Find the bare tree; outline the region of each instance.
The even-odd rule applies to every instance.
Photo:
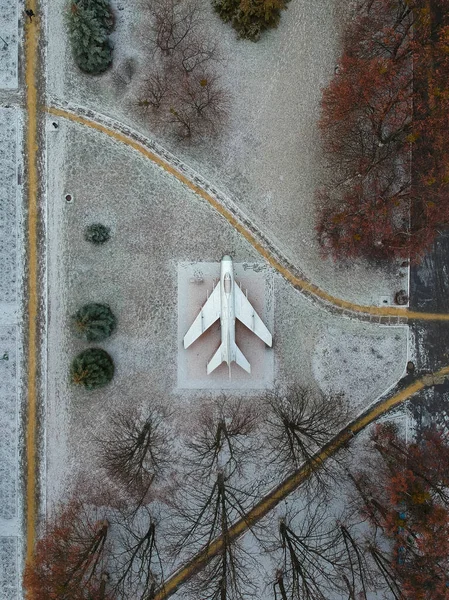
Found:
[[[323,446],[347,424],[348,412],[346,402],[341,394],[327,395],[296,385],[291,385],[285,392],[278,388],[266,395],[266,403],[268,411],[267,421],[269,438],[268,442],[271,447],[271,461],[287,472],[299,468],[302,464],[314,462],[315,467],[317,459],[315,453]]]
[[[44,535],[37,543],[36,560],[28,566],[24,579],[26,587],[35,599],[44,600],[55,598],[63,600],[150,600],[163,585],[163,563],[160,552],[157,532],[161,516],[161,508],[142,505],[137,507],[128,500],[119,500],[111,489],[90,489],[85,487],[87,482],[81,478],[76,484],[70,500],[57,506]]]
[[[170,55],[181,45],[186,42],[187,38],[198,29],[201,22],[201,13],[198,4],[195,0],[152,0],[149,6],[152,16],[152,28],[155,46],[166,56]]]
[[[100,463],[110,477],[122,484],[133,495],[143,500],[155,478],[162,476],[170,461],[170,454],[169,447],[170,441],[169,432],[165,422],[167,415],[164,409],[155,405],[150,405],[146,410],[144,415],[132,410],[127,412],[118,412],[111,416],[111,431],[108,439],[99,441],[100,455]]]
[[[203,33],[191,33],[176,50],[177,56],[174,58],[181,68],[188,74],[201,67],[205,68],[205,65],[211,61],[218,61],[219,59],[217,43],[206,38]]]
[[[209,485],[191,479],[187,490],[183,490],[183,503],[178,505],[178,520],[174,526],[172,537],[174,551],[178,554],[181,549],[196,551],[207,548],[216,538],[220,538],[222,546],[220,551],[193,580],[190,586],[195,597],[200,597],[206,600],[243,600],[252,588],[247,574],[249,557],[244,550],[231,535],[230,530],[234,521],[239,518],[244,518],[253,497],[258,492],[240,487],[232,483],[232,478],[227,478],[221,470]]]
[[[334,518],[329,515],[326,509],[327,504],[323,501],[317,502],[308,502],[303,509],[289,508],[279,520],[279,525],[275,541],[265,544],[265,549],[273,556],[279,555],[279,561],[273,584],[274,598],[284,600],[327,600],[331,593],[335,592],[339,583],[338,569],[341,561],[341,534]]]
[[[250,577],[250,566],[254,561],[252,556],[242,547],[241,543],[224,538],[224,542],[222,550],[204,569],[193,578],[189,585],[190,594],[196,599],[200,597],[203,600],[248,600],[256,595],[256,587]]]
[[[180,498],[176,501],[177,511],[179,517],[174,524],[173,539],[177,552],[181,548],[190,548],[197,550],[202,547],[206,547],[217,537],[221,535],[228,535],[229,525],[238,518],[244,518],[251,501],[257,498],[257,484],[243,486],[240,482],[235,482],[235,476],[228,477],[221,469],[217,474],[211,476],[210,482],[200,481],[194,478],[194,474],[186,481],[187,485],[181,492]]]
[[[135,600],[150,600],[154,597],[156,589],[160,589],[163,584],[163,565],[159,549],[157,532],[158,528],[158,522],[146,506],[141,506],[138,511],[131,511],[123,506],[120,511],[115,511],[112,523],[116,541],[112,557],[111,580],[109,586],[116,598]]]
[[[217,43],[206,36],[202,27],[203,19],[203,12],[196,0],[156,0],[147,5],[152,15],[153,47],[157,52],[151,61],[154,65],[154,70],[145,79],[134,105],[139,112],[144,112],[154,125],[160,128],[172,130],[181,138],[186,139],[215,134],[224,122],[228,111],[229,95],[220,82],[215,68],[211,64],[221,61]]]
[[[100,600],[112,600],[113,596],[106,592],[108,576],[108,563],[110,544],[110,524],[105,515],[105,510],[91,505],[78,497],[74,497],[68,503],[59,505],[50,521],[42,538],[38,541],[33,562],[28,564],[24,576],[24,586],[33,597],[39,600],[45,600],[56,597],[62,600],[86,600],[93,595]]]
[[[348,595],[348,600],[367,600],[372,592],[380,593],[385,592],[388,598],[393,598],[397,600],[403,600],[396,576],[388,563],[384,540],[382,540],[381,531],[369,527],[366,521],[354,520],[354,513],[343,520],[338,520],[337,525],[341,534],[342,544],[342,553],[338,573],[341,580],[340,586]],[[384,550],[380,550],[383,545]]]
[[[360,545],[359,541],[352,533],[350,528],[343,522],[338,522],[342,538],[344,551],[344,556],[346,560],[345,568],[340,570],[340,574],[344,587],[348,593],[350,600],[354,600],[360,597],[363,599],[367,599],[367,593],[371,586],[373,581],[372,570],[367,559],[366,553]]]
[[[197,70],[188,76],[181,72],[177,73],[173,79],[174,85],[168,107],[167,121],[172,124],[180,137],[189,138],[195,136],[215,133],[223,123],[227,115],[228,101],[229,97],[225,89],[220,86],[219,77],[211,71]]]
[[[143,85],[135,105],[142,110],[153,109],[159,109],[168,97],[170,92],[171,84],[168,72],[162,69],[161,68],[148,76]]]
[[[179,66],[168,69],[164,67],[149,75],[143,84],[137,98],[133,103],[139,112],[143,113],[156,125],[163,127],[170,127],[181,138],[192,138],[215,133],[220,129],[228,114],[229,96],[226,90],[221,86],[219,78],[214,71],[202,69],[199,65],[189,74],[184,67]]]
[[[223,470],[229,478],[236,470],[240,476],[244,467],[254,455],[255,449],[255,439],[253,435],[257,429],[259,418],[252,405],[240,399],[228,399],[224,395],[210,403],[205,403],[199,415],[197,429],[186,443],[189,453],[187,457],[188,467],[198,478],[207,479],[214,473]]]

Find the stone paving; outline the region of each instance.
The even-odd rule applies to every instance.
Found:
[[[0,90],[15,90],[18,86],[18,17],[17,0],[0,0],[0,7]]]
[[[18,582],[17,578],[18,572],[17,566],[18,540],[16,536],[11,536],[7,537],[0,537],[0,597],[10,600],[16,600],[18,597]]]
[[[17,515],[17,495],[16,491],[17,485],[17,379],[16,356],[17,326],[9,326],[0,328],[0,429],[3,433],[0,437],[0,519],[14,519]]]
[[[13,108],[0,108],[0,115],[0,271],[1,275],[0,282],[0,302],[8,303],[15,302],[17,298],[17,185],[17,145],[18,125],[17,110]]]
[[[18,503],[18,471],[19,467],[18,446],[18,412],[19,400],[18,379],[19,337],[18,292],[17,288],[19,276],[18,235],[20,224],[18,205],[18,167],[19,151],[18,136],[19,128],[18,111],[14,108],[0,108],[0,429],[1,433],[0,440],[0,600],[15,600],[18,596],[18,571],[20,527]],[[0,22],[4,16],[5,2],[0,2]],[[2,72],[0,68],[0,87],[6,87]],[[0,59],[2,42],[0,38]]]

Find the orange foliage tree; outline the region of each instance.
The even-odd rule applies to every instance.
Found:
[[[57,510],[54,519],[48,523],[45,534],[37,543],[33,562],[25,567],[24,584],[27,597],[33,600],[112,600],[112,596],[107,593],[106,584],[108,577],[105,564],[107,555],[109,524],[98,511],[78,500],[72,500],[66,505]]]
[[[57,506],[41,538],[36,545],[33,561],[26,566],[24,576],[24,586],[28,600],[148,600],[153,597],[155,590],[163,585],[163,567],[159,551],[159,539],[157,521],[148,505],[144,505],[140,496],[137,501],[132,494],[121,499],[117,497],[116,490],[105,488],[97,494],[83,491],[83,487],[78,487],[70,500]]]
[[[346,31],[343,52],[336,75],[323,93],[320,126],[325,154],[332,174],[328,183],[316,193],[322,209],[317,228],[324,251],[338,257],[392,258],[397,257],[418,259],[434,240],[438,227],[449,223],[449,152],[446,141],[449,133],[449,0],[366,0],[361,3],[356,17]]]
[[[403,600],[449,600],[449,437],[433,428],[425,431],[420,442],[407,443],[399,438],[395,429],[390,424],[376,427],[371,439],[381,459],[376,475],[363,473],[357,476],[357,486],[363,501],[363,513],[376,528],[382,530],[388,541],[389,551],[385,560],[385,553],[376,548],[376,556],[385,562],[385,567],[397,581]]]

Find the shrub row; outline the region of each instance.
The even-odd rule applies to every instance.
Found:
[[[76,356],[71,365],[70,376],[72,383],[82,386],[90,390],[104,386],[111,380],[114,374],[114,364],[111,357],[105,350],[98,348],[88,348]],[[90,303],[81,307],[71,318],[72,328],[76,336],[88,342],[100,342],[109,337],[116,330],[116,318],[108,304]],[[86,228],[84,238],[88,241],[96,245],[106,242],[110,236],[110,229],[101,224],[95,223]]]

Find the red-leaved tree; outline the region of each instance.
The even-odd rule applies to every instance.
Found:
[[[346,31],[338,72],[323,93],[320,125],[324,151],[332,174],[325,186],[316,194],[320,204],[320,216],[317,229],[324,251],[336,257],[405,258],[419,259],[434,239],[439,227],[449,224],[449,152],[446,142],[449,132],[449,54],[447,50],[449,39],[449,0],[369,0],[360,3],[357,15]]]
[[[375,560],[382,564],[391,579],[396,580],[402,598],[406,600],[443,600],[449,598],[449,497],[448,489],[449,477],[449,439],[445,434],[434,429],[425,431],[420,442],[406,443],[399,437],[395,428],[389,424],[376,427],[371,439],[381,460],[374,474],[359,473],[354,479],[362,500],[362,512],[377,530],[381,530],[389,543],[381,550],[378,546],[371,548]]]
[[[24,574],[24,585],[27,597],[33,600],[103,600],[112,600],[112,596],[107,593],[106,586],[109,577],[106,570],[105,561],[107,555],[109,523],[96,509],[76,499],[56,510],[55,517],[48,523],[45,534],[37,543],[33,562],[27,565]]]

